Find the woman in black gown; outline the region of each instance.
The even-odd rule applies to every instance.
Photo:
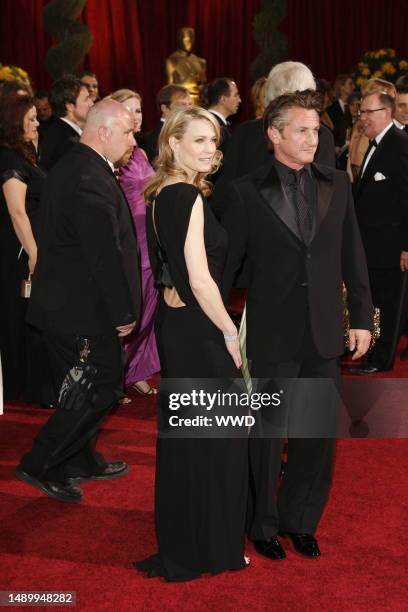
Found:
[[[236,329],[223,304],[219,289],[228,243],[227,235],[212,213],[205,200],[210,188],[204,177],[211,171],[219,135],[219,125],[207,111],[196,107],[183,111],[177,111],[166,121],[160,136],[156,176],[151,179],[145,191],[146,201],[153,201],[150,210],[159,242],[167,257],[173,289],[165,288],[159,310],[156,329],[163,378],[239,378],[241,359]],[[152,576],[161,576],[170,581],[192,580],[204,573],[214,573],[245,567],[244,538],[247,491],[247,439],[169,439],[159,437],[157,443],[155,512],[158,553],[134,566]]]
[[[41,339],[36,331],[28,328],[25,319],[27,300],[21,296],[21,282],[34,272],[37,256],[36,236],[39,223],[40,198],[46,176],[36,164],[36,152],[33,144],[38,136],[37,129],[38,123],[33,99],[23,92],[1,97],[0,106],[0,290],[1,294],[0,307],[0,351],[2,358],[4,396],[6,400],[21,400],[39,402],[48,402],[48,397],[43,397],[40,379],[44,364],[42,353]]]

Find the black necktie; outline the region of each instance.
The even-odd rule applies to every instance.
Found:
[[[403,130],[408,133],[408,124],[404,126]]]
[[[305,170],[301,169],[300,171],[291,170],[289,174],[293,176],[294,180],[292,184],[293,194],[299,230],[302,238],[305,243],[308,244],[310,240],[312,228],[312,223],[311,212],[305,194]]]

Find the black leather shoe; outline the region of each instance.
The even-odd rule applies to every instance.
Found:
[[[101,467],[101,470],[96,472],[92,474],[80,474],[70,477],[70,481],[100,480],[104,480],[113,479],[121,476],[129,472],[129,466],[126,462],[122,461],[113,461],[115,462],[110,462]]]
[[[254,548],[257,552],[266,557],[273,560],[281,560],[286,558],[285,552],[280,543],[278,538],[275,536],[267,540],[257,540],[253,541]]]
[[[69,481],[64,482],[48,481],[43,481],[36,478],[19,468],[17,468],[16,473],[17,477],[28,484],[37,488],[44,492],[48,496],[63,502],[80,502],[83,498],[83,494],[80,488],[71,484]]]
[[[368,363],[363,363],[358,366],[349,368],[349,372],[352,374],[365,375],[370,375],[375,374],[382,371],[385,371],[385,368],[381,368],[370,364]]]
[[[317,540],[310,534],[287,533],[281,535],[287,536],[290,538],[296,551],[305,556],[310,557],[319,557],[321,554],[318,544]]]

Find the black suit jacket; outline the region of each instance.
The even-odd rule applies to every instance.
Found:
[[[162,127],[163,127],[164,123],[163,121],[160,121],[153,130],[149,132],[144,136],[142,148],[144,149],[146,153],[151,165],[158,154],[158,141]]]
[[[231,137],[231,133],[228,127],[222,120],[219,116],[214,113],[210,110],[209,111],[218,122],[220,129],[220,142],[218,148],[225,155],[228,144]]]
[[[352,118],[347,106],[344,113],[338,100],[335,100],[332,105],[327,108],[327,112],[333,123],[334,127],[334,137],[335,145],[341,147],[345,144],[346,139],[347,129],[352,126]]]
[[[217,217],[221,217],[224,209],[224,195],[231,181],[254,171],[270,161],[272,153],[268,146],[263,130],[262,118],[245,122],[238,126],[233,132],[228,144],[220,176],[217,182],[211,202],[212,207]],[[333,136],[331,132],[326,126],[322,125],[319,131],[319,143],[315,158],[316,162],[335,168],[335,153]]]
[[[274,165],[269,162],[260,169],[232,183],[228,195],[228,206],[221,222],[229,233],[230,247],[225,271],[224,288],[227,295],[232,284],[235,272],[246,253],[249,263],[250,279],[247,303],[247,353],[249,358],[280,362],[292,359],[301,346],[307,317],[310,317],[310,324],[316,348],[324,358],[334,358],[344,351],[342,287],[343,279],[347,287],[352,328],[371,329],[373,313],[365,257],[354,209],[350,183],[346,173],[314,163],[312,168],[317,184],[317,220],[315,234],[309,246],[305,245],[299,237],[295,214],[284,196],[279,177]]]
[[[362,177],[354,184],[354,192],[356,204],[356,212],[367,257],[369,268],[399,268],[401,251],[408,251],[408,134],[392,125],[374,151]],[[374,180],[377,173],[384,176],[384,180]]]
[[[44,121],[37,120],[39,121],[38,131],[39,135],[39,142],[40,152],[41,150],[42,142],[43,142],[45,135],[50,128],[57,120],[54,116],[51,116],[50,118]]]
[[[32,293],[28,310],[28,321],[39,329],[61,332],[84,334],[99,334],[112,331],[115,327],[130,323],[138,317],[140,306],[140,287],[137,244],[134,227],[127,202],[116,179],[106,161],[90,147],[79,143],[51,172],[47,178],[42,201],[42,220],[38,251],[38,261],[33,280]]]
[[[40,148],[40,166],[48,173],[51,169],[63,155],[67,153],[71,148],[79,142],[80,136],[72,127],[60,118],[56,118],[44,135]]]
[[[209,111],[213,116],[218,123],[220,128],[220,142],[217,148],[223,153],[223,158],[225,157],[226,151],[229,141],[231,137],[231,133],[227,125],[215,114],[210,110]],[[208,177],[208,178],[214,186],[221,174],[222,170],[222,164],[219,169],[213,174]]]

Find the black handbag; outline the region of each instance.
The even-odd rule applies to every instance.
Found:
[[[79,341],[79,355],[77,360],[66,375],[63,381],[59,392],[58,403],[58,407],[67,410],[80,410],[86,401],[95,402],[96,398],[96,394],[94,382],[97,371],[96,367],[89,361],[90,346],[88,338],[81,338]]]

